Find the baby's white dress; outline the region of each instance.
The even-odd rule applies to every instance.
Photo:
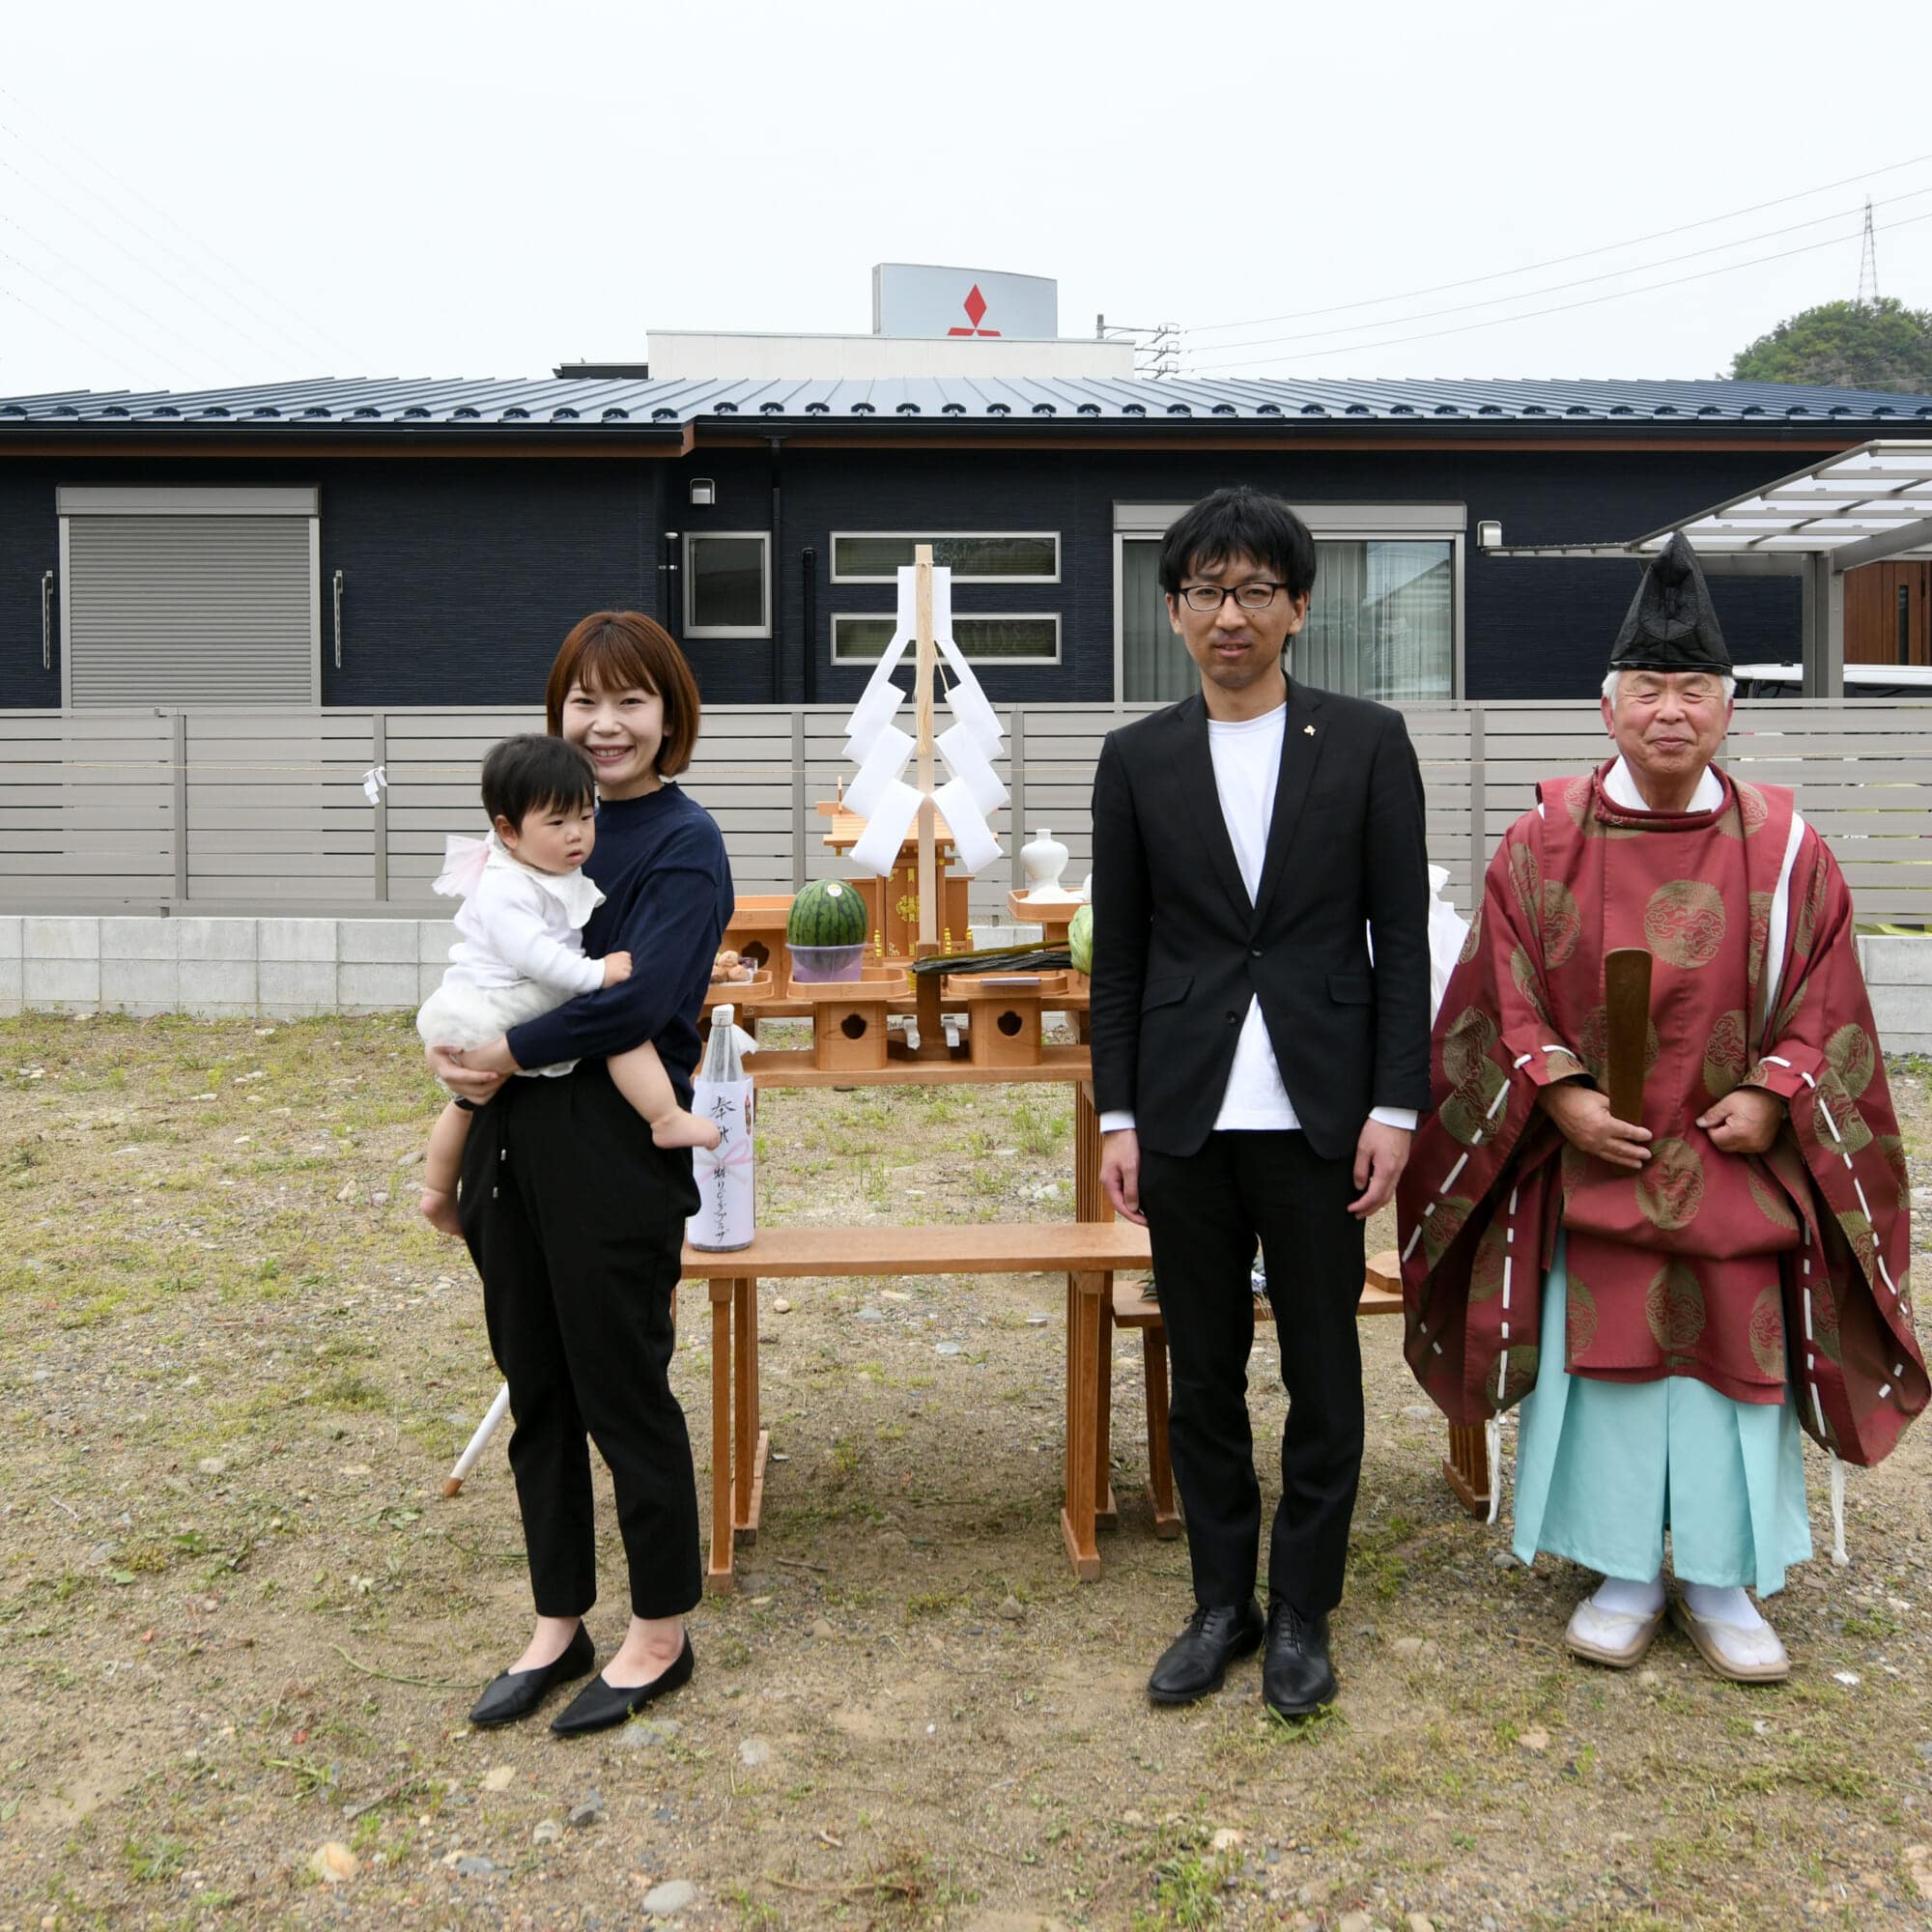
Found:
[[[578,868],[562,875],[544,872],[520,863],[491,833],[485,840],[451,836],[447,841],[444,868],[433,890],[463,901],[453,920],[459,935],[441,983],[417,1012],[417,1029],[426,1044],[469,1048],[496,1039],[515,1025],[548,1012],[579,994],[603,986],[603,963],[584,956],[581,930],[605,895]],[[552,1076],[570,1072],[575,1061],[522,1071]]]

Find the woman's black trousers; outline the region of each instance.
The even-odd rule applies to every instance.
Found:
[[[587,1435],[611,1468],[635,1615],[650,1619],[682,1614],[700,1600],[701,1565],[695,1475],[685,1418],[668,1381],[674,1346],[673,1308],[684,1225],[698,1204],[689,1151],[662,1151],[597,1059],[561,1077],[512,1077],[490,1104],[475,1111],[463,1160],[459,1216],[482,1283],[490,1345],[508,1383],[514,1429],[508,1452],[519,1497],[537,1613],[581,1616],[596,1599],[593,1501]]]

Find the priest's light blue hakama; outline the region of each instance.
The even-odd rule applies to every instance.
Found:
[[[1792,1401],[1774,1406],[1734,1402],[1691,1377],[1671,1377],[1646,1383],[1609,1382],[1568,1374],[1566,1368],[1567,1246],[1561,1238],[1544,1292],[1539,1377],[1520,1412],[1513,1550],[1527,1565],[1541,1549],[1612,1577],[1644,1581],[1660,1573],[1668,1530],[1673,1573],[1680,1580],[1714,1586],[1747,1586],[1767,1597],[1783,1587],[1785,1567],[1810,1558],[1812,1548],[1804,1493],[1801,1432]]]

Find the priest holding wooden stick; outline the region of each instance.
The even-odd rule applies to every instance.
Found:
[[[1620,1668],[1638,1662],[1666,1613],[1665,1535],[1678,1590],[1668,1608],[1713,1671],[1741,1682],[1782,1679],[1787,1653],[1747,1592],[1769,1597],[1811,1551],[1800,1429],[1829,1451],[1835,1498],[1841,1462],[1878,1463],[1929,1395],[1910,1307],[1907,1167],[1855,949],[1851,896],[1834,859],[1781,787],[1739,781],[1712,762],[1729,727],[1735,680],[1701,571],[1688,542],[1676,535],[1649,568],[1613,649],[1601,708],[1618,755],[1586,777],[1546,781],[1489,865],[1480,911],[1439,1011],[1432,1050],[1435,1103],[1399,1188],[1408,1361],[1451,1421],[1474,1425],[1521,1401],[1513,1541],[1524,1563],[1544,1549],[1604,1574],[1564,1634],[1573,1655]]]

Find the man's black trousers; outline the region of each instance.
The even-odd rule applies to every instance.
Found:
[[[491,1347],[509,1385],[514,1430],[509,1446],[538,1615],[581,1616],[596,1600],[593,1498],[586,1433],[611,1468],[635,1615],[650,1619],[680,1614],[698,1604],[702,1579],[695,1475],[685,1419],[667,1378],[674,1349],[673,1310],[685,1220],[699,1205],[689,1151],[656,1149],[648,1127],[611,1083],[605,1062],[596,1059],[560,1077],[511,1078],[473,1117],[462,1165],[460,1221],[480,1276]]]
[[[1196,1600],[1203,1606],[1243,1604],[1254,1590],[1258,1563],[1260,1498],[1246,1399],[1246,1371],[1255,1330],[1250,1269],[1260,1239],[1290,1406],[1281,1447],[1282,1492],[1275,1515],[1267,1569],[1269,1594],[1315,1617],[1340,1602],[1365,1433],[1356,1310],[1364,1274],[1365,1228],[1346,1208],[1356,1197],[1351,1159],[1322,1160],[1310,1150],[1302,1132],[1213,1132],[1194,1156],[1175,1156],[1142,1149],[1140,1185],[1171,1361],[1170,1441],[1174,1470],[1185,1514]]]

